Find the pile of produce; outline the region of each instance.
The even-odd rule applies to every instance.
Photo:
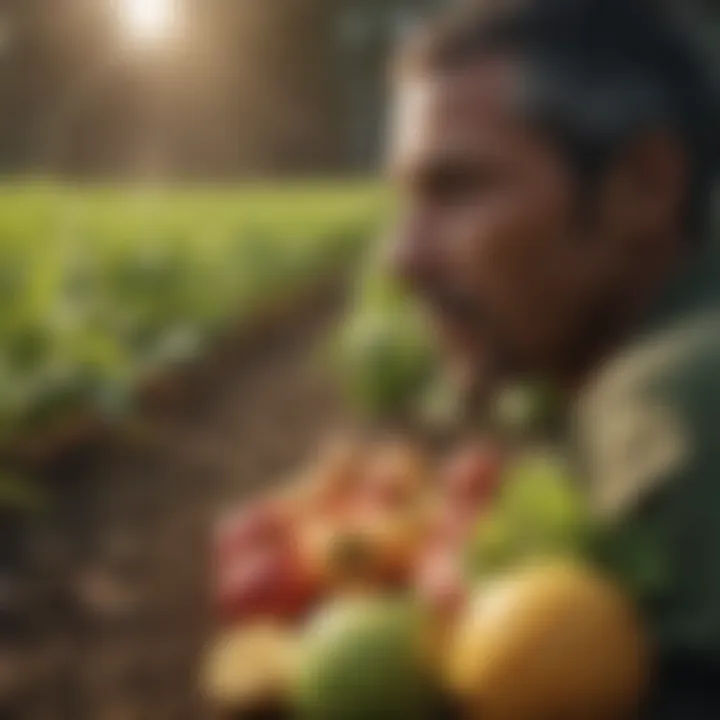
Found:
[[[642,698],[648,666],[647,645],[628,579],[602,560],[605,529],[593,520],[561,456],[549,448],[517,450],[485,438],[468,440],[440,457],[428,457],[414,445],[393,438],[362,442],[346,439],[329,444],[312,464],[281,489],[241,507],[218,523],[214,547],[214,599],[220,629],[208,655],[202,682],[205,693],[219,708],[242,717],[261,711],[310,720],[370,720],[455,717],[488,720],[576,720],[624,718]]]

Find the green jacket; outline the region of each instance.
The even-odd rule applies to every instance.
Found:
[[[662,582],[642,599],[644,615],[657,648],[658,665],[652,697],[645,712],[650,720],[694,720],[698,718],[720,718],[720,302],[720,265],[716,247],[702,253],[680,275],[649,320],[630,343],[600,368],[579,399],[574,425],[579,453],[594,509],[610,524],[618,538],[647,537],[662,568]]]

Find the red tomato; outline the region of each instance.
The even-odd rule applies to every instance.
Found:
[[[230,623],[257,617],[269,617],[282,619],[298,617],[307,610],[315,594],[314,584],[295,554],[289,551],[275,548],[250,550],[238,554],[218,571],[216,587],[216,602],[219,614],[223,621]]]

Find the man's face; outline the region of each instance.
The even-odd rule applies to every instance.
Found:
[[[611,302],[618,243],[611,240],[618,232],[613,214],[594,206],[592,223],[582,216],[579,186],[560,155],[540,132],[524,122],[513,96],[518,84],[510,63],[488,61],[447,76],[409,78],[400,83],[391,146],[391,171],[400,191],[401,217],[392,254],[400,273],[426,302],[442,336],[456,357],[477,371],[518,371],[561,372],[574,361],[572,357]]]

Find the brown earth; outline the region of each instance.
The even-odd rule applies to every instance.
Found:
[[[212,717],[194,687],[202,648],[211,632],[211,614],[207,608],[209,528],[216,513],[259,487],[280,479],[311,453],[320,436],[340,421],[342,413],[324,371],[314,360],[317,344],[341,306],[341,295],[334,291],[313,302],[217,356],[183,382],[184,394],[144,414],[121,433],[67,453],[44,470],[44,479],[53,490],[53,518],[31,533],[33,580],[8,590],[3,618],[10,629],[0,651],[0,699],[7,699],[0,716],[49,720],[176,720]],[[0,611],[4,590],[0,582]]]

